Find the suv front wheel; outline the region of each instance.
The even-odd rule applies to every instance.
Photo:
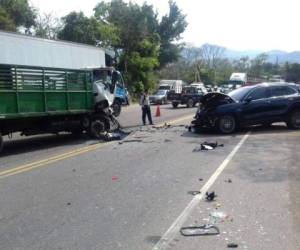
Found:
[[[295,110],[297,111],[294,111],[290,114],[287,124],[289,128],[294,129],[300,129],[300,110]]]
[[[234,117],[230,115],[227,115],[220,117],[218,123],[218,128],[221,133],[225,134],[229,134],[234,132],[236,128],[236,121]]]

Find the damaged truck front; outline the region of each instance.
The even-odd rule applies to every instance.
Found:
[[[16,132],[21,132],[22,135],[33,135],[45,133],[57,133],[63,131],[79,134],[85,131],[98,138],[102,137],[105,132],[117,129],[119,125],[113,114],[112,105],[114,103],[117,84],[121,84],[121,74],[112,68],[105,68],[94,70],[80,70],[40,67],[20,66],[4,64],[0,64],[0,151],[3,146],[3,136]]]

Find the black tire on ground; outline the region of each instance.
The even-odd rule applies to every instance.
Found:
[[[221,117],[220,116],[218,123],[218,129],[221,133],[225,134],[229,134],[234,132],[235,131],[237,126],[236,121],[234,117],[230,115],[226,115]]]
[[[177,108],[178,107],[178,103],[172,103],[173,108]]]
[[[121,112],[122,106],[120,101],[117,100],[112,104],[113,114],[116,118],[117,117],[119,116]]]
[[[103,138],[104,135],[107,130],[105,122],[100,120],[95,120],[91,122],[90,129],[90,134],[94,137],[98,139],[99,139]]]
[[[0,153],[2,151],[4,142],[3,143],[3,138],[1,132],[0,135]]]
[[[187,108],[192,108],[194,106],[194,102],[193,99],[188,99],[187,104]]]
[[[290,114],[287,122],[287,126],[291,129],[300,129],[300,110],[296,110],[294,111]]]

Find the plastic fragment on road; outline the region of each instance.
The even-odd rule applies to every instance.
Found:
[[[214,211],[209,214],[209,224],[213,224],[212,225],[222,222],[224,222],[230,217],[227,214],[221,211]]]
[[[227,246],[229,248],[238,248],[238,244],[234,243],[228,243]]]
[[[216,198],[214,197],[218,197],[217,196],[214,191],[210,193],[206,192],[206,200],[208,201],[212,201]]]
[[[195,152],[196,152],[208,150],[212,150],[218,147],[224,147],[224,144],[218,144],[218,142],[212,143],[208,142],[204,142],[200,144],[200,148],[196,148],[192,151]]]
[[[218,227],[213,225],[203,225],[201,226],[195,226],[187,227],[183,227],[180,229],[180,233],[184,236],[209,236],[216,235],[220,234],[220,231]]]
[[[117,176],[112,176],[112,180],[114,181],[119,179],[118,178]]]
[[[201,192],[199,191],[188,191],[188,194],[195,195],[201,194]]]

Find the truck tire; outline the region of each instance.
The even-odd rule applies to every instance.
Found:
[[[117,117],[119,116],[121,112],[122,106],[121,102],[119,100],[115,100],[113,104],[112,103],[113,114],[116,118]]]
[[[90,134],[94,137],[98,139],[102,139],[104,137],[105,133],[107,130],[105,122],[100,120],[95,120],[91,122],[90,129]]]
[[[172,104],[173,108],[177,108],[178,107],[178,103],[174,103],[174,101]]]
[[[187,104],[187,108],[192,108],[194,106],[194,102],[193,99],[188,99],[187,102],[186,106]]]
[[[2,151],[4,142],[3,143],[3,138],[1,132],[0,135],[0,153]]]
[[[236,120],[233,116],[229,115],[225,115],[225,116],[220,117],[218,123],[218,129],[221,133],[225,134],[229,134],[234,132],[235,131],[237,126],[236,121]]]
[[[290,113],[287,123],[287,126],[291,129],[300,129],[300,110],[296,110],[292,112],[291,111],[291,115]]]

